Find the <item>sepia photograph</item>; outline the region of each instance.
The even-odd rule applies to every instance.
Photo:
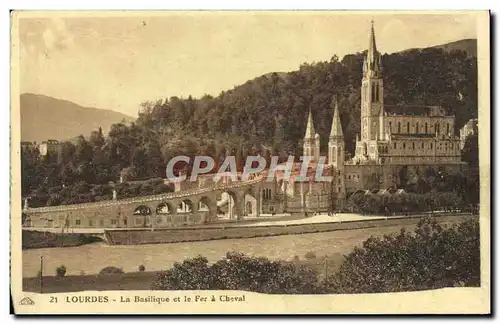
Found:
[[[11,11],[11,290],[17,314],[73,313],[148,314],[245,313],[262,314],[363,313],[394,314],[424,313],[489,314],[490,292],[489,11],[373,11],[185,11],[76,12]]]

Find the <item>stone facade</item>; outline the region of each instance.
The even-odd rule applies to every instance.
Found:
[[[355,156],[346,162],[344,137],[339,116],[338,105],[335,100],[332,125],[328,145],[328,165],[332,168],[329,173],[333,178],[329,184],[311,182],[304,197],[308,197],[309,205],[303,197],[303,190],[297,190],[294,194],[288,193],[287,210],[293,206],[289,202],[294,201],[295,208],[300,205],[304,210],[319,211],[342,208],[349,194],[361,189],[385,189],[400,186],[400,170],[409,167],[416,170],[443,167],[454,170],[465,164],[461,160],[461,138],[455,135],[455,117],[446,115],[443,107],[429,106],[412,106],[398,107],[383,105],[384,93],[381,56],[377,49],[374,29],[372,24],[368,51],[363,64],[363,77],[361,87],[361,135],[356,136]],[[314,133],[313,118],[309,112],[304,143],[303,155],[311,157],[313,161],[318,161],[320,137]],[[329,200],[329,204],[319,202]],[[469,130],[463,130],[464,135]]]

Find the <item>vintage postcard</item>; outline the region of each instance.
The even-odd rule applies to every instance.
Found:
[[[144,12],[13,11],[11,17],[11,294],[15,314],[490,314],[490,77],[489,11],[394,11],[158,11]]]

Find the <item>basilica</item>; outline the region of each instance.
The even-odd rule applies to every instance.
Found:
[[[397,107],[384,105],[383,67],[380,53],[377,49],[374,28],[372,23],[369,38],[369,47],[363,63],[363,75],[361,87],[361,133],[356,136],[355,156],[351,159],[345,160],[345,143],[337,104],[334,105],[333,121],[328,142],[328,164],[335,176],[331,188],[337,197],[338,205],[342,205],[348,195],[360,189],[372,189],[397,188],[400,183],[400,175],[403,168],[412,168],[419,172],[429,168],[447,167],[456,169],[464,164],[461,160],[460,137],[455,135],[455,116],[447,116],[443,107],[433,106],[419,106]],[[309,112],[303,146],[303,155],[318,160],[320,156],[320,136],[314,131],[313,115]],[[398,111],[405,111],[410,113],[403,114]]]

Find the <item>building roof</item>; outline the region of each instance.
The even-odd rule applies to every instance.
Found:
[[[50,139],[46,141],[42,141],[41,145],[42,144],[58,144],[60,143],[56,140]]]
[[[384,105],[384,109],[387,115],[421,116],[434,117],[446,117],[445,111],[442,107],[438,106],[409,105]]]

